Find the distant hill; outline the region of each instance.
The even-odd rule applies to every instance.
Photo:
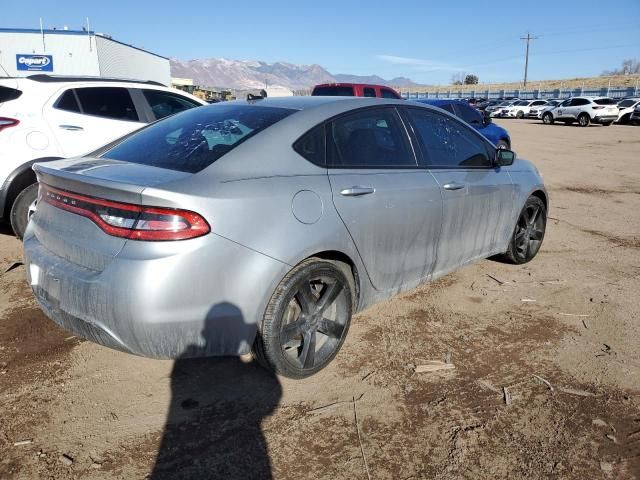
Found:
[[[372,83],[405,88],[420,86],[406,77],[398,77],[390,80],[386,80],[376,75],[364,76],[345,74],[333,75],[321,66],[316,64],[308,65],[299,65],[283,62],[270,63],[259,61],[243,61],[220,58],[210,58],[197,60],[183,61],[176,59],[170,59],[172,77],[191,78],[197,85],[243,90],[264,88],[265,84],[272,86],[281,86],[296,90],[308,89],[317,84],[322,83],[344,82],[351,83]]]

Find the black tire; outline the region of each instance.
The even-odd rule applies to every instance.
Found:
[[[554,121],[553,117],[551,113],[545,113],[544,115],[543,113],[542,119],[544,124],[550,125],[554,123]]]
[[[518,111],[516,115],[517,120],[518,119],[522,119],[524,116],[524,112],[522,111]]]
[[[605,122],[601,124],[604,126],[609,126],[614,122],[610,121],[609,122]]]
[[[588,127],[590,123],[591,119],[587,113],[583,113],[578,116],[578,122],[581,127]]]
[[[266,368],[286,377],[300,379],[314,374],[329,364],[337,354],[345,340],[351,321],[352,312],[355,304],[353,275],[347,265],[311,257],[293,268],[282,280],[273,294],[268,304],[255,341],[253,351],[255,358]]]
[[[499,149],[510,149],[510,145],[509,144],[506,140],[502,139],[497,142],[496,147]]]
[[[617,123],[619,124],[623,124],[624,125],[629,124],[630,120],[630,113],[623,115]]]
[[[504,261],[515,264],[523,264],[532,260],[538,252],[543,241],[546,228],[547,211],[543,201],[539,198],[535,196],[530,196],[524,206],[517,221],[508,249],[500,258]]]
[[[38,190],[38,184],[34,183],[22,190],[15,199],[10,212],[10,220],[11,226],[16,236],[20,239],[22,239],[32,212],[29,211],[33,203],[34,206],[37,200]]]

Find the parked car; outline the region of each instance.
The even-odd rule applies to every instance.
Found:
[[[502,101],[498,100],[488,100],[476,105],[476,108],[481,111],[483,111],[487,108],[502,103]]]
[[[438,107],[443,109],[457,116],[462,119],[482,134],[499,148],[511,148],[511,141],[507,130],[498,125],[494,124],[489,117],[485,117],[482,113],[471,107],[464,100],[450,100],[427,99],[423,100],[417,100],[417,102]]]
[[[530,110],[533,108],[541,107],[547,103],[546,100],[520,100],[505,108],[502,108],[502,117],[511,118],[516,118],[521,119],[528,115]]]
[[[629,121],[632,125],[635,125],[640,124],[640,105],[637,105],[634,109],[630,116]]]
[[[621,124],[625,124],[629,123],[632,114],[634,110],[640,103],[640,98],[629,98],[621,101],[617,104],[618,110],[618,116],[616,122]]]
[[[556,99],[550,99],[546,100],[544,104],[535,107],[531,107],[527,116],[529,118],[534,118],[541,119],[544,112],[549,110],[563,102],[562,100]]]
[[[461,119],[433,106],[398,100],[291,97],[215,104],[174,115],[84,157],[33,165],[40,183],[40,202],[24,236],[24,260],[29,283],[45,314],[71,332],[108,347],[156,358],[254,353],[264,366],[288,377],[305,378],[327,365],[339,353],[354,312],[479,259],[497,255],[514,264],[529,262],[537,253],[544,239],[548,196],[536,167],[505,149],[498,149]]]
[[[573,97],[564,101],[559,105],[548,110],[543,113],[542,119],[545,124],[552,124],[556,121],[562,121],[566,124],[569,125],[576,121],[580,126],[585,127],[592,123],[599,123],[606,127],[610,125],[618,118],[618,110],[614,99],[607,97]]]
[[[496,106],[487,108],[485,110],[485,114],[487,114],[491,117],[502,117],[506,113],[508,108],[518,102],[520,100],[507,100],[502,102]]]
[[[334,83],[332,84],[321,84],[314,87],[311,94],[313,96],[345,96],[368,97],[398,99],[402,98],[398,92],[387,86],[371,84],[343,83]]]
[[[207,104],[203,100],[184,92],[165,87],[156,82],[139,82],[81,77],[60,77],[39,74],[23,78],[0,78],[0,153],[0,219],[9,220],[15,234],[20,238],[35,207],[37,191],[36,177],[31,167],[36,162],[77,156],[91,151],[108,142],[142,127],[146,124],[183,110]]]

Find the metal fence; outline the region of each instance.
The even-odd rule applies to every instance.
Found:
[[[576,96],[603,96],[615,98],[620,98],[630,96],[638,96],[640,89],[637,87],[606,87],[591,89],[576,88],[572,89],[524,90],[525,89],[505,90],[454,90],[434,92],[419,92],[413,93],[403,92],[402,97],[408,99],[447,99],[470,98],[481,98],[494,99],[510,97],[526,99],[564,98]]]

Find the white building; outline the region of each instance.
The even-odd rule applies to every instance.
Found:
[[[169,59],[136,47],[119,42],[105,35],[91,31],[20,29],[0,28],[0,76],[26,76],[39,73],[58,75],[114,77],[141,80],[153,80],[168,86],[171,80]]]

